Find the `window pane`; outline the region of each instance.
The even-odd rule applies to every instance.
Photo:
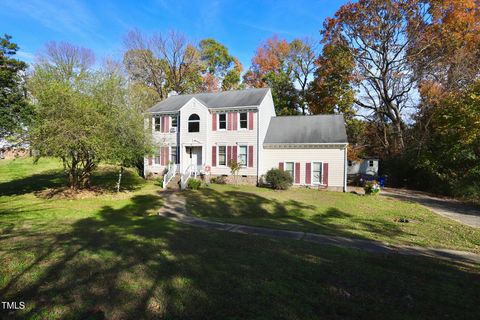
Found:
[[[189,122],[188,127],[189,128],[188,131],[191,132],[199,132],[199,122]]]
[[[155,154],[155,156],[154,163],[159,165],[160,163],[160,154],[159,152]]]
[[[293,178],[294,174],[294,163],[292,162],[289,162],[285,163],[285,171],[289,173]]]
[[[155,131],[161,131],[161,118],[157,117],[155,117]]]
[[[219,165],[226,165],[226,146],[219,146],[218,153],[219,161]]]
[[[240,146],[239,159],[240,163],[245,166],[247,165],[247,146]]]
[[[219,114],[219,129],[226,129],[226,114]]]
[[[245,113],[240,113],[240,128],[245,129],[247,129],[248,125],[247,116],[249,114]]]
[[[177,147],[175,146],[173,147],[171,147],[171,161],[176,164],[177,162]]]
[[[313,163],[312,176],[312,182],[315,184],[321,184],[322,172],[322,163],[316,162]]]
[[[179,123],[177,121],[177,117],[172,117],[172,127],[177,127],[177,123]]]

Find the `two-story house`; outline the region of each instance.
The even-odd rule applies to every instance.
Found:
[[[244,90],[171,96],[148,110],[148,125],[151,129],[157,153],[145,159],[145,175],[162,175],[170,171],[170,177],[177,173],[186,177],[201,173],[211,176],[230,176],[229,161],[235,159],[243,165],[238,174],[242,182],[255,184],[271,168],[280,168],[292,174],[295,185],[307,185],[338,190],[346,190],[346,153],[347,141],[343,116],[337,115],[276,117],[274,105],[270,88]]]

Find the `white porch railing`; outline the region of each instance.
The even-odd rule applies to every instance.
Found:
[[[168,169],[163,178],[163,189],[166,189],[167,186],[170,181],[172,180],[176,173],[177,167],[175,163],[171,164],[169,164]]]
[[[181,178],[181,183],[180,185],[181,189],[185,189],[187,185],[188,180],[192,175],[193,172],[195,179],[197,177],[197,173],[196,166],[192,164],[190,164],[182,175]]]

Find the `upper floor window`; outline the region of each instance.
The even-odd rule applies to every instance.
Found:
[[[159,117],[155,117],[154,119],[154,123],[155,131],[160,132],[161,130],[161,118]]]
[[[172,119],[172,128],[177,128],[178,124],[178,120],[177,116],[173,116]]]
[[[200,126],[200,117],[196,114],[192,114],[188,119],[188,132],[199,132]]]
[[[227,126],[227,124],[226,113],[222,113],[218,114],[218,129],[221,130],[226,130]]]
[[[239,128],[242,129],[247,129],[248,127],[248,113],[246,112],[243,112],[239,113]]]
[[[374,161],[373,160],[369,160],[369,167],[373,167],[374,165]]]

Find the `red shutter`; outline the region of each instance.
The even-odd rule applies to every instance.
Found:
[[[166,116],[165,119],[165,132],[167,132],[167,134],[170,130],[170,124],[171,118],[170,116]]]
[[[296,163],[295,164],[295,183],[298,184],[300,183],[300,163],[298,162]]]
[[[251,144],[248,148],[248,167],[253,167],[253,155],[254,149],[252,145]]]
[[[161,130],[159,130],[163,133],[165,133],[166,126],[165,122],[166,118],[167,117],[163,116],[161,118]]]
[[[151,166],[152,164],[152,159],[150,156],[148,159],[148,165]]]
[[[212,113],[212,131],[216,131],[217,129],[217,115],[216,113]]]
[[[327,186],[328,186],[328,163],[323,163],[323,184]]]
[[[249,112],[248,115],[248,128],[249,130],[253,130],[254,117],[254,113],[253,112]]]
[[[228,112],[227,115],[227,130],[230,130],[228,131],[232,130],[232,113]]]
[[[216,146],[212,146],[212,167],[215,167],[216,165]]]
[[[232,148],[231,146],[227,146],[227,165],[228,167],[230,160],[231,162],[232,154]]]
[[[238,114],[239,113],[236,112],[232,113],[233,122],[232,126],[232,130],[236,131],[237,130],[238,120]]]
[[[238,151],[236,150],[238,150],[238,146],[234,145],[236,146],[231,147],[233,148],[233,152],[231,153],[233,153],[232,158],[233,160],[238,161],[238,154],[237,156]]]
[[[279,162],[279,169],[283,171],[284,169],[284,163],[283,162]]]
[[[311,163],[306,163],[305,168],[305,183],[308,185],[312,184],[311,183]]]

